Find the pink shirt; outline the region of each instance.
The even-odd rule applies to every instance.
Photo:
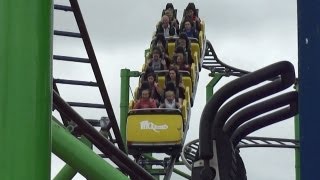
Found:
[[[136,104],[135,104],[133,109],[140,109],[153,108],[157,108],[155,100],[151,98],[147,99],[142,99],[138,100]]]

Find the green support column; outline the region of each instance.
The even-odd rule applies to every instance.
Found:
[[[126,135],[126,125],[128,109],[129,97],[129,93],[130,75],[130,70],[128,69],[121,69],[121,86],[120,105],[120,129],[122,138],[125,145],[126,150],[127,148]]]
[[[56,176],[54,179],[55,180],[63,180],[72,179],[77,173],[77,171],[67,164],[60,170],[60,171]],[[82,142],[86,145],[91,149],[92,149],[92,144],[88,139],[83,136],[80,138],[81,142]]]
[[[99,180],[110,179],[114,179],[118,180],[125,179],[127,180],[128,178],[118,170],[108,163],[103,159],[95,153],[88,147],[73,136],[65,129],[58,124],[56,119],[52,116],[52,149],[53,153],[63,160],[73,168],[81,174],[88,179],[95,179]]]
[[[67,164],[66,164],[55,177],[53,180],[71,180],[77,173],[77,171],[72,168],[72,167]]]
[[[211,72],[209,75],[209,76],[213,77],[211,81],[207,84],[206,89],[206,101],[208,101],[213,95],[213,88],[219,81],[223,76],[223,75],[216,73],[212,74]]]
[[[126,131],[127,117],[128,111],[129,105],[128,107],[129,101],[129,93],[130,77],[138,77],[140,76],[140,72],[136,71],[131,71],[128,69],[121,69],[121,86],[120,105],[120,129],[122,138],[126,148],[127,148],[126,141]]]
[[[51,84],[52,32],[52,10],[53,8],[51,0],[30,0],[26,1],[18,0],[1,0],[0,5],[0,110],[0,164],[1,162],[0,174],[1,180],[16,180],[20,179],[45,180],[50,180],[51,141],[50,137],[51,103],[52,89]]]

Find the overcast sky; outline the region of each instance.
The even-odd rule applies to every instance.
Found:
[[[206,24],[206,36],[211,42],[217,54],[222,61],[234,67],[251,71],[281,60],[291,61],[297,69],[297,34],[296,1],[284,0],[280,1],[274,0],[221,0],[219,1],[194,1],[200,11],[199,16]],[[117,0],[113,1],[99,0],[90,1],[80,0],[80,6],[92,41],[117,119],[119,120],[120,82],[120,69],[125,68],[132,70],[140,70],[144,61],[144,50],[149,47],[151,36],[155,29],[155,25],[160,19],[162,10],[168,1],[158,0],[159,1],[147,0],[131,1]],[[245,163],[249,180],[291,180],[295,178],[294,159],[294,149],[264,149],[252,148],[241,150],[241,155]],[[93,74],[90,66],[86,64],[59,62],[53,62],[53,77],[60,78],[94,81]],[[205,104],[205,86],[209,82],[208,71],[202,70],[195,102],[192,110],[191,127],[188,133],[187,142],[198,138],[198,131],[200,115]],[[62,85],[58,87],[66,101],[102,102],[98,90],[91,88],[83,88]],[[83,57],[87,57],[81,40],[58,37],[54,37],[54,54]],[[259,131],[252,135],[260,136],[290,138],[294,138],[293,118]],[[54,20],[55,29],[71,31],[78,31],[73,14],[59,11],[55,11]],[[77,109],[85,118],[92,118],[99,119],[106,112],[99,110],[85,111]],[[65,164],[53,156],[52,165],[52,179],[61,168]],[[173,3],[178,10],[178,18],[180,21],[183,10],[189,1],[180,0]],[[232,78],[226,78],[217,85],[216,89],[220,87]],[[131,86],[134,90],[137,84],[137,79],[132,79]],[[68,4],[67,0],[54,1],[58,4]],[[79,174],[73,179],[83,179]],[[173,179],[180,179],[177,175]]]

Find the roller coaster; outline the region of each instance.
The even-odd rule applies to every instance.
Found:
[[[199,78],[199,72],[202,64],[203,54],[206,44],[204,30],[204,20],[201,23],[201,30],[199,33],[199,38],[189,38],[190,42],[186,41],[187,45],[185,46],[190,49],[193,62],[191,65],[190,71],[184,71],[178,70],[176,76],[181,76],[182,82],[184,89],[184,97],[181,108],[179,109],[158,108],[154,109],[133,109],[134,103],[135,102],[131,101],[127,121],[127,139],[128,153],[133,155],[136,157],[136,161],[143,166],[163,164],[165,168],[163,174],[165,179],[169,179],[175,162],[178,158],[184,144],[189,127],[191,107],[195,98],[197,87],[197,82]],[[178,38],[170,36],[165,38],[165,48],[167,49],[169,58],[173,60],[174,53],[177,43]],[[161,89],[165,89],[166,83],[166,78],[168,78],[170,70],[164,70],[160,71],[155,71],[156,76],[155,76]],[[167,158],[165,157],[163,161],[150,161],[143,156],[143,153],[164,153],[171,156]],[[142,69],[146,69],[149,55],[147,52],[145,56],[146,61]],[[143,72],[139,82],[143,81],[144,73]],[[155,35],[154,41],[156,41],[159,35]],[[155,43],[151,43],[152,46]]]
[[[133,155],[135,162],[156,177],[163,175],[165,179],[170,179],[174,166],[178,160],[184,144],[189,127],[191,109],[196,96],[199,73],[202,68],[206,69],[220,77],[225,76],[233,76],[240,77],[250,73],[247,71],[235,68],[224,63],[218,58],[210,41],[206,39],[204,19],[199,24],[199,32],[197,38],[188,38],[185,43],[184,61],[188,62],[188,55],[192,57],[192,62],[189,70],[180,70],[175,72],[177,76],[181,76],[184,98],[181,104],[181,107],[177,109],[159,108],[136,109],[134,105],[138,103],[141,94],[143,83],[147,80],[146,76],[149,72],[150,66],[149,58],[153,55],[153,50],[159,41],[163,48],[168,54],[169,64],[175,64],[173,61],[178,44],[179,36],[168,36],[166,37],[162,34],[155,34],[152,38],[150,48],[145,51],[145,60],[141,72],[124,69],[121,72],[121,89],[122,87],[121,101],[122,107],[120,129],[121,129],[122,139],[118,133],[117,127],[112,127],[116,122],[109,107],[112,107],[107,97],[104,105],[74,102],[68,102],[65,105],[94,108],[102,108],[106,107],[109,119],[101,120],[102,124],[101,131],[110,141],[118,144],[119,148],[131,155]],[[160,89],[164,90],[167,85],[167,79],[172,68],[169,70],[152,70],[154,81],[155,79]],[[56,92],[59,92],[56,85],[61,83],[94,86],[99,86],[100,90],[106,89],[100,83],[78,82],[62,79],[54,79],[54,87]],[[139,77],[139,84],[135,91],[133,100],[128,104],[129,98],[129,87],[130,77]],[[195,162],[197,158],[190,156],[190,152],[186,154],[182,152],[182,159],[191,170],[191,164]],[[69,121],[64,119],[64,114],[62,113],[62,120],[69,129],[75,134],[80,134],[76,128],[71,126]],[[90,57],[92,53],[88,53],[96,77],[99,77],[98,66],[93,60],[96,57]],[[63,6],[56,5],[55,8],[59,10],[72,11],[76,13],[78,8],[70,8]],[[58,60],[75,60],[75,58],[58,55],[53,57]],[[133,179],[138,178],[136,173],[130,172],[128,167],[123,167]],[[72,36],[72,34],[67,32],[55,31],[56,35]],[[77,35],[84,39],[84,43],[90,46],[89,39],[82,35]],[[110,128],[113,128],[115,139],[114,141],[110,132]],[[157,160],[151,155],[160,156],[163,160]],[[86,119],[87,122],[98,124],[97,121]],[[79,17],[75,16],[80,23],[84,23]],[[154,169],[153,166],[161,166],[164,168]],[[237,172],[238,177],[244,174],[244,172]],[[194,8],[197,16],[200,10]],[[222,178],[228,176],[220,172]],[[175,17],[178,10],[173,9]],[[237,154],[238,162],[242,158]],[[194,178],[202,178],[193,174]],[[166,7],[173,7],[170,3]],[[188,5],[194,7],[193,2]],[[197,149],[193,154],[199,153]],[[163,52],[161,58],[165,58]],[[245,167],[239,167],[242,171]],[[192,178],[185,175],[183,176],[187,178]],[[187,9],[184,9],[185,16]],[[260,110],[259,114],[265,111]],[[187,152],[186,147],[183,152]],[[232,178],[237,178],[234,174]],[[164,16],[165,8],[162,13]],[[266,73],[270,74],[269,69]],[[123,145],[121,139],[125,142]],[[145,175],[143,179],[148,178]],[[190,53],[186,53],[189,49]],[[294,77],[294,73],[290,78]],[[149,85],[146,89],[150,89]],[[62,109],[58,109],[60,113]],[[185,159],[187,155],[188,161]],[[174,92],[179,92],[175,89]],[[206,149],[211,149],[207,146]]]
[[[185,62],[191,56],[193,60],[189,70],[175,71],[175,75],[181,77],[184,97],[177,108],[136,108],[142,95],[142,87],[150,65],[149,58],[153,52],[155,41],[162,35],[165,40],[164,48],[168,53],[169,59],[174,59],[177,46],[178,37],[155,34],[152,38],[150,48],[145,51],[145,60],[141,72],[125,69],[121,70],[121,118],[119,127],[112,106],[84,20],[77,0],[70,0],[70,6],[62,5],[54,5],[55,10],[73,13],[79,29],[79,33],[60,30],[54,30],[53,35],[82,39],[89,58],[74,57],[66,55],[53,55],[53,60],[75,63],[87,64],[91,66],[96,82],[56,78],[43,84],[53,89],[52,111],[58,111],[61,120],[48,114],[51,121],[52,137],[52,152],[65,161],[66,165],[57,175],[55,179],[71,179],[78,172],[88,179],[159,179],[161,175],[165,179],[170,179],[173,171],[186,179],[247,180],[245,167],[239,152],[239,148],[250,147],[270,147],[293,148],[298,149],[300,145],[298,140],[274,138],[252,137],[246,135],[262,128],[298,115],[298,91],[290,89],[297,81],[293,65],[287,61],[281,61],[255,71],[251,72],[232,67],[222,62],[218,57],[210,41],[206,39],[204,19],[199,25],[199,30],[197,38],[188,38],[186,50],[183,55]],[[207,91],[207,102],[201,117],[199,139],[185,144],[186,137],[189,127],[191,111],[196,96],[199,73],[203,69],[209,70],[213,78]],[[58,84],[98,88],[103,104],[75,101],[65,101],[60,94]],[[106,114],[99,119],[84,118],[74,109],[79,108],[103,109]],[[160,88],[165,89],[169,86],[167,79],[172,69],[167,70],[153,70],[154,76]],[[32,179],[46,179],[48,175],[44,172],[39,174],[24,171],[19,174],[4,175],[4,179],[18,179],[27,175]],[[213,95],[212,88],[221,78],[230,76],[240,77],[225,85]],[[131,77],[139,77],[139,83],[133,96],[133,100],[129,101],[129,83]],[[191,176],[173,168],[182,162],[192,172]],[[193,12],[198,16],[200,10],[193,8]],[[174,93],[181,93],[176,85]],[[45,93],[44,98],[50,99],[49,93]],[[93,145],[101,152],[92,151]],[[178,10],[172,9],[175,16]],[[192,2],[187,6],[195,7]],[[164,159],[158,160],[158,154]],[[163,168],[154,169],[155,165]],[[48,139],[40,139],[41,143]],[[173,6],[168,2],[167,7]],[[179,102],[178,97],[173,100]],[[128,154],[134,156],[131,159]],[[109,164],[110,160],[114,165]]]

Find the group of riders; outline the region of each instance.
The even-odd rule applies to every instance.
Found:
[[[191,69],[191,65],[195,62],[191,53],[191,46],[190,39],[198,39],[201,28],[200,20],[198,16],[198,11],[193,3],[189,3],[184,12],[180,25],[177,19],[177,11],[171,3],[168,3],[162,13],[161,21],[156,26],[156,31],[151,43],[150,49],[151,51],[146,56],[146,60],[143,73],[141,77],[135,103],[134,104],[133,109],[160,108],[180,109],[182,106],[183,99],[185,99],[185,87],[182,80],[181,72],[185,72],[190,73]],[[165,71],[165,84],[161,87],[158,82],[158,72]],[[168,53],[168,39],[174,39],[175,46],[173,54]]]

